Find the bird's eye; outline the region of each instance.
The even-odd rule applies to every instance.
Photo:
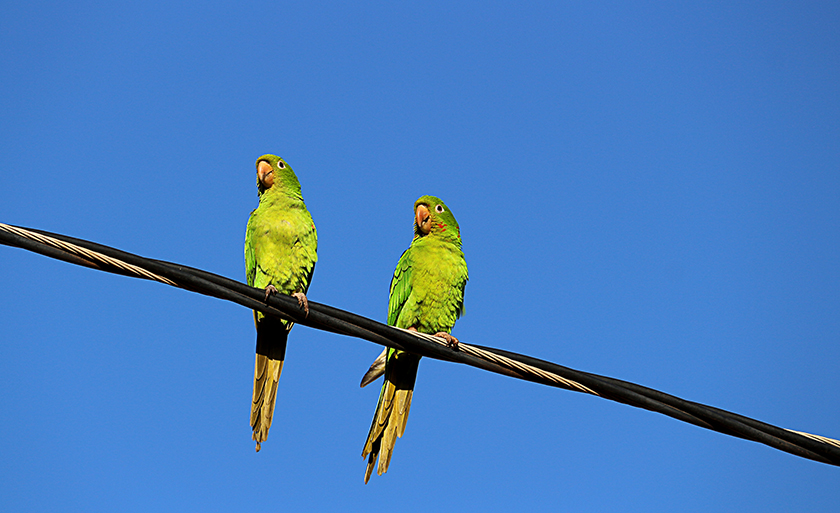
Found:
[[[277,166],[278,164],[278,168],[282,169],[286,167],[285,166],[284,162],[280,161],[278,161]]]
[[[444,208],[440,205],[436,205],[435,209],[437,213],[442,213],[444,212]]]

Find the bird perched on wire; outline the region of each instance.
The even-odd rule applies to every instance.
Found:
[[[457,347],[458,340],[449,333],[463,311],[464,290],[469,276],[463,252],[459,226],[449,208],[439,199],[432,196],[423,196],[414,203],[414,237],[409,247],[400,257],[391,282],[387,323],[397,327],[434,335],[443,338],[450,347]],[[365,477],[366,484],[378,459],[377,475],[387,472],[396,439],[404,434],[412,398],[420,356],[387,347],[363,378],[360,386],[365,386],[384,373],[385,378],[362,456],[367,458]]]
[[[296,297],[300,306],[308,313],[307,292],[317,258],[317,232],[311,216],[304,203],[299,182],[291,167],[279,157],[267,153],[256,160],[259,205],[251,214],[247,224],[244,249],[248,285],[266,290],[266,301],[270,295],[278,292]],[[254,315],[257,334],[253,395],[250,420],[257,452],[266,439],[272,421],[279,378],[283,367],[288,335],[294,323],[268,316],[255,310]]]

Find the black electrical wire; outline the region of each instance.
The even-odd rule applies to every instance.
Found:
[[[550,386],[592,393],[601,397],[663,414],[707,429],[758,442],[795,455],[840,467],[840,442],[788,430],[724,410],[686,400],[636,384],[564,367],[550,362],[503,350],[471,344],[467,346],[523,365],[512,366],[477,356],[340,309],[309,300],[309,315],[300,310],[296,299],[282,294],[271,295],[266,302],[264,290],[251,287],[239,282],[201,270],[173,263],[143,257],[89,241],[43,231],[0,224],[0,244],[21,248],[71,263],[118,274],[156,280],[199,293],[238,303],[243,306],[314,328],[366,340],[432,358],[469,365],[493,372]],[[48,240],[38,241],[38,235],[64,243],[63,247]],[[89,251],[104,255],[107,259],[90,256]],[[138,274],[136,267],[156,277]],[[575,386],[566,385],[562,380],[573,381]],[[72,246],[84,249],[88,254],[75,250]],[[553,379],[536,370],[553,374]]]

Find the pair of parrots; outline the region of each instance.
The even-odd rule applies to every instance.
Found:
[[[458,340],[448,334],[463,311],[464,290],[468,277],[458,224],[446,205],[435,196],[423,196],[414,203],[414,237],[409,247],[400,257],[391,282],[387,324],[441,337],[451,346],[457,346]],[[301,307],[308,313],[306,295],[317,259],[317,234],[312,218],[304,204],[299,181],[290,166],[276,155],[264,155],[256,161],[259,207],[251,213],[246,229],[245,250],[247,284],[266,290],[266,296],[278,292],[296,297]],[[404,434],[420,357],[407,352],[386,348],[363,377],[362,387],[384,374],[385,378],[362,455],[367,458],[365,478],[367,482],[378,459],[377,474],[382,475],[388,468],[396,439]],[[294,323],[273,318],[254,311],[257,336],[251,423],[257,452],[266,439],[271,424],[279,378],[282,370],[288,335]]]

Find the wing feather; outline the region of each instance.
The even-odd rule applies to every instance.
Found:
[[[395,326],[400,313],[405,305],[411,292],[410,286],[412,269],[412,247],[409,247],[401,256],[397,264],[390,286],[389,304],[387,324]]]

